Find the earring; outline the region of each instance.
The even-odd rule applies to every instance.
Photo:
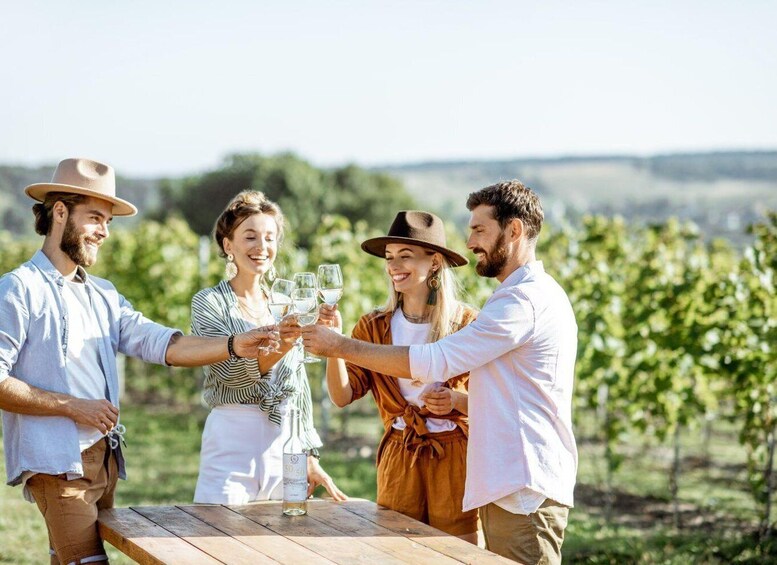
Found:
[[[436,305],[437,301],[437,295],[441,285],[440,278],[440,273],[436,271],[427,279],[427,285],[429,289],[429,293],[426,304],[430,306]]]
[[[274,281],[278,276],[276,269],[275,268],[273,264],[270,269],[265,273],[265,277],[264,277],[268,284],[272,285]]]
[[[225,276],[227,280],[231,280],[238,274],[238,270],[237,266],[234,262],[234,257],[231,253],[227,257],[227,261],[225,267]]]

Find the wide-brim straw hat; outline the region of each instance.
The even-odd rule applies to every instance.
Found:
[[[452,266],[457,267],[468,264],[468,259],[447,247],[444,225],[441,219],[435,215],[424,211],[407,210],[398,212],[388,232],[388,235],[369,239],[362,243],[361,247],[365,252],[378,257],[385,258],[385,249],[387,244],[398,243],[406,243],[423,247],[439,252],[446,257]]]
[[[113,204],[112,215],[117,216],[131,216],[137,214],[137,208],[129,202],[116,197],[115,174],[113,168],[108,165],[88,159],[78,158],[70,158],[61,161],[57,167],[50,183],[39,183],[30,185],[25,188],[25,193],[36,201],[43,202],[47,194],[51,192],[58,192],[80,194],[105,200]]]

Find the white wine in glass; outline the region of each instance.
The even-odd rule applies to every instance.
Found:
[[[292,299],[291,295],[296,285],[293,281],[277,278],[274,281],[269,294],[268,301],[268,307],[276,323],[279,324],[285,316],[291,313],[292,303]],[[280,350],[278,346],[274,351],[278,352]]]
[[[281,295],[275,297],[273,301],[269,303],[269,309],[274,318],[276,323],[280,323],[284,317],[290,313],[292,306],[292,300],[288,297]]]
[[[294,312],[296,313],[299,324],[304,326],[314,324],[318,318],[318,302],[315,288],[297,288],[292,292],[293,306]],[[299,341],[303,356],[302,363],[313,363],[320,362],[321,359],[305,352],[301,337]]]
[[[292,293],[296,286],[294,282],[286,279],[276,279],[271,287],[269,299],[269,308],[276,322],[280,323],[283,318],[290,313],[292,305]]]
[[[319,292],[322,298],[323,302],[330,306],[336,305],[343,294],[343,279],[342,272],[338,264],[325,264],[318,267],[318,284]]]

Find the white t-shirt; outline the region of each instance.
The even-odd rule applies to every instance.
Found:
[[[66,371],[67,377],[71,382],[71,390],[75,397],[85,399],[103,399],[107,398],[105,377],[99,359],[99,340],[102,339],[84,283],[67,281],[63,287],[63,296],[67,310],[68,332]],[[81,452],[93,445],[103,437],[102,433],[94,427],[77,424]]]
[[[391,325],[392,344],[402,346],[426,343],[430,328],[430,323],[418,324],[409,322],[405,317],[401,309],[397,308],[392,316]],[[408,403],[422,408],[424,404],[420,398],[422,394],[442,384],[442,382],[435,382],[419,386],[415,385],[408,379],[398,379],[401,393]],[[436,433],[454,430],[457,426],[453,421],[445,419],[426,417],[426,427],[430,433]],[[397,417],[392,427],[399,430],[405,429],[406,424],[401,417]]]

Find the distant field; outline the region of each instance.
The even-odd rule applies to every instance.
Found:
[[[628,158],[570,159],[522,160],[498,162],[442,163],[390,167],[383,170],[402,180],[410,193],[424,206],[456,218],[463,224],[467,216],[465,205],[467,195],[471,192],[499,181],[517,178],[536,190],[542,197],[547,219],[552,222],[565,221],[586,213],[611,215],[616,214],[639,221],[662,221],[672,216],[695,221],[708,236],[741,240],[744,228],[750,223],[764,217],[766,210],[777,210],[777,173],[763,166],[750,172],[744,167],[719,171],[714,169],[714,158],[688,171],[689,165],[680,171],[650,165],[651,161]]]

